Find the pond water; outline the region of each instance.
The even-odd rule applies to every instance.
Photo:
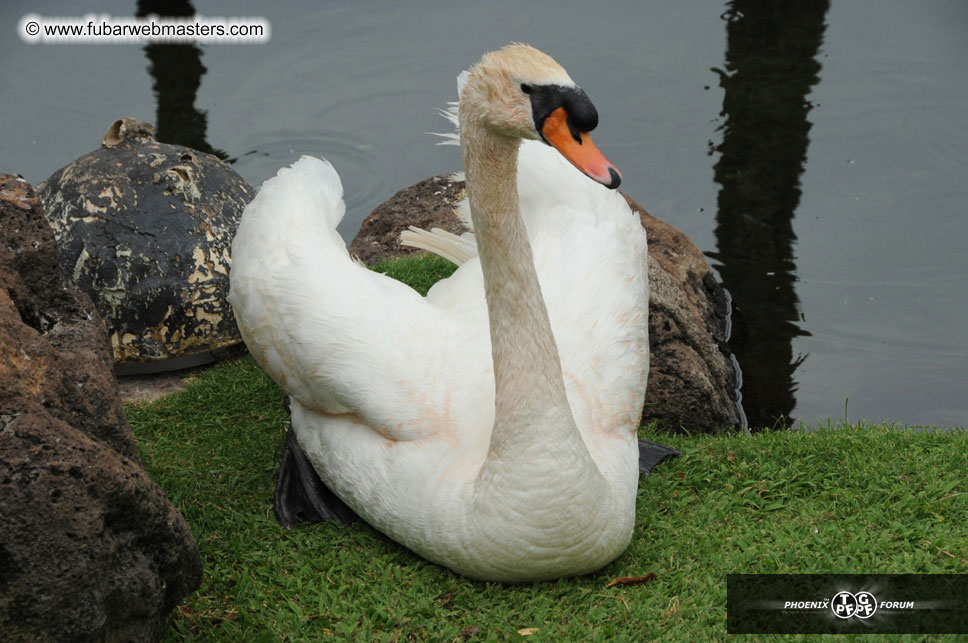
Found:
[[[449,128],[435,110],[456,97],[454,77],[486,51],[516,40],[533,44],[557,58],[592,97],[601,115],[595,142],[624,173],[623,189],[661,218],[687,233],[706,254],[735,300],[733,346],[744,371],[743,403],[752,425],[772,424],[780,416],[814,422],[845,417],[923,425],[968,425],[968,91],[968,3],[957,0],[810,3],[710,2],[445,2],[436,0],[284,3],[195,1],[194,9],[206,16],[264,16],[272,26],[267,44],[179,46],[25,44],[16,33],[20,16],[134,15],[136,3],[89,0],[81,8],[74,2],[6,3],[0,9],[0,171],[21,173],[34,184],[94,147],[115,117],[130,116],[157,123],[159,138],[219,153],[254,185],[304,153],[328,157],[342,174],[349,212],[339,231],[349,240],[372,208],[397,190],[429,176],[459,169],[457,148],[436,146],[428,133]],[[157,11],[150,2],[141,2],[140,12]]]

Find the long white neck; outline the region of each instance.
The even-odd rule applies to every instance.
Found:
[[[461,117],[461,147],[473,224],[482,266],[489,319],[495,384],[496,415],[487,461],[529,456],[529,452],[564,442],[584,448],[567,401],[558,352],[535,268],[532,251],[519,208],[517,186],[517,163],[519,140],[494,134],[477,120]]]

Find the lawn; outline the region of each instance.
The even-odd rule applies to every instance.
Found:
[[[683,456],[664,463],[640,480],[636,532],[626,553],[595,575],[528,586],[473,582],[424,561],[360,522],[347,528],[325,523],[285,530],[276,523],[271,508],[275,469],[281,456],[287,416],[281,391],[248,356],[194,374],[186,390],[153,403],[130,406],[126,409],[148,471],[190,523],[203,555],[203,586],[172,613],[166,641],[308,641],[332,639],[407,641],[470,641],[724,640],[725,630],[726,573],[968,573],[968,484],[968,432],[914,431],[885,426],[831,425],[819,431],[768,431],[754,435],[682,436],[643,429],[642,436],[680,448]],[[642,584],[606,587],[612,578],[652,573],[656,579]],[[448,273],[445,265],[435,262],[424,265],[437,276]],[[947,637],[893,637],[888,640],[941,640]],[[425,272],[419,263],[405,263],[404,271]],[[732,637],[771,641],[779,637]]]

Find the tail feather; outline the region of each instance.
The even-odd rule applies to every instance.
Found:
[[[337,172],[327,160],[303,155],[299,160],[266,181],[255,198],[246,209],[240,228],[240,234],[244,226],[250,226],[262,232],[281,231],[304,222],[314,222],[313,228],[322,227],[328,232],[327,239],[344,248],[345,243],[335,230],[345,214],[342,185]]]
[[[477,255],[476,241],[473,234],[457,235],[440,228],[434,228],[428,231],[410,225],[408,230],[401,232],[400,237],[401,245],[429,251],[458,265]]]

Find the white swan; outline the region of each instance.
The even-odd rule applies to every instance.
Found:
[[[460,97],[461,149],[478,252],[424,298],[408,287],[352,262],[335,228],[344,213],[340,180],[329,163],[306,156],[268,181],[246,210],[233,245],[230,296],[244,340],[257,360],[291,397],[293,426],[298,442],[323,481],[368,523],[425,558],[472,578],[515,583],[593,572],[620,555],[632,538],[639,470],[637,436],[648,371],[647,250],[644,230],[620,194],[582,176],[616,188],[620,177],[587,136],[598,117],[588,98],[551,57],[521,44],[486,54],[467,76]],[[517,156],[522,138],[546,142],[524,145],[519,198]]]

